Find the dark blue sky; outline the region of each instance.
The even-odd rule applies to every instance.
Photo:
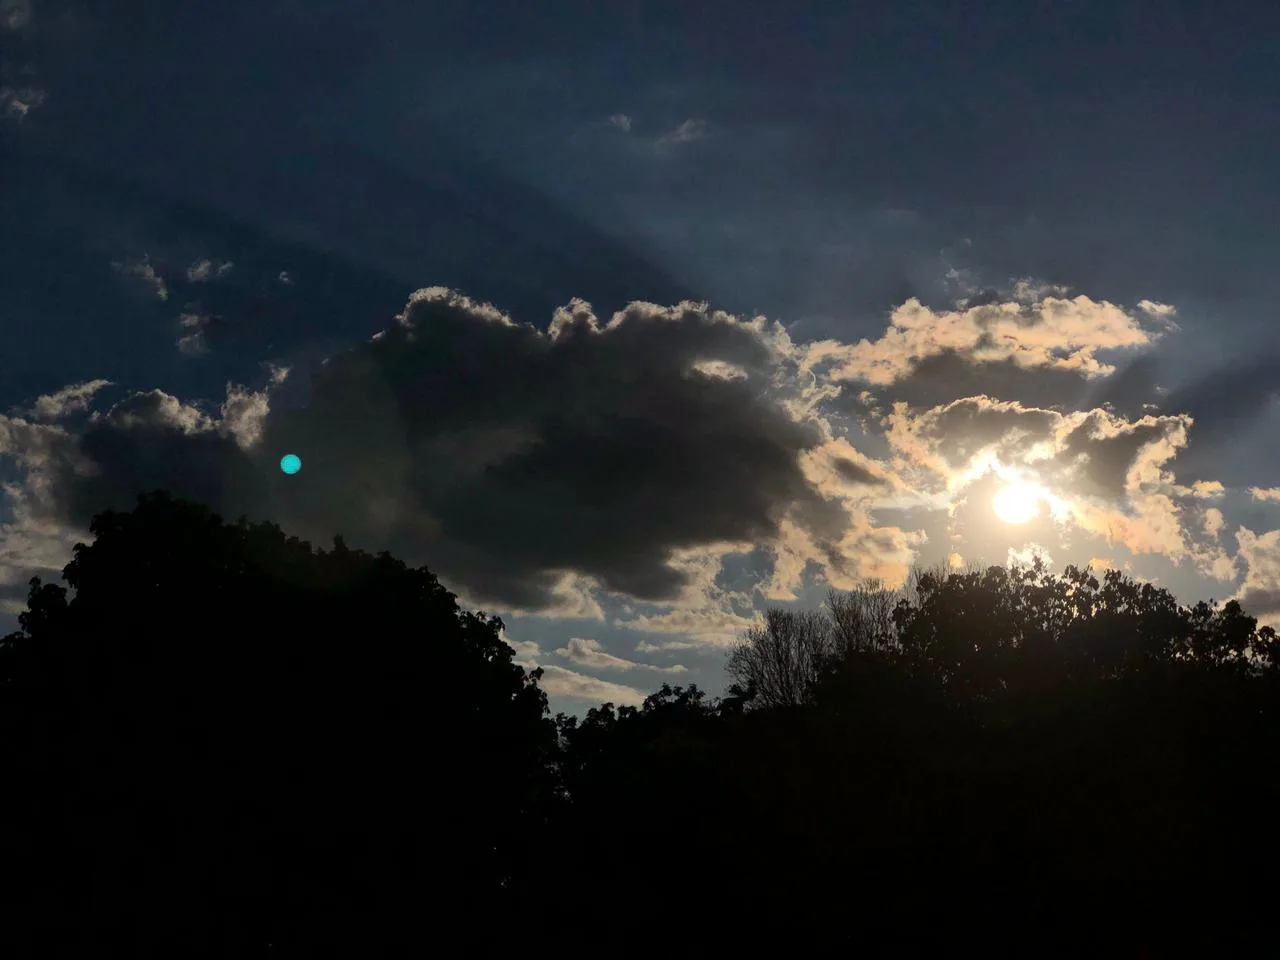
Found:
[[[1053,559],[1110,557],[1158,497],[1202,479],[1224,483],[1222,540],[1234,577],[1204,582],[1209,545],[1139,551],[1144,573],[1186,589],[1267,596],[1273,501],[1247,492],[1280,484],[1273,399],[1280,138],[1280,10],[1263,4],[1038,2],[1016,4],[894,3],[333,3],[317,0],[194,5],[137,0],[119,11],[74,0],[0,0],[0,410],[11,411],[2,475],[26,489],[23,508],[10,490],[8,546],[0,555],[11,582],[31,568],[33,529],[75,523],[67,504],[44,503],[34,517],[30,440],[15,427],[39,396],[104,378],[95,408],[104,414],[134,391],[159,390],[213,416],[231,383],[265,391],[272,366],[291,373],[271,394],[272,417],[308,407],[312,370],[388,326],[416,288],[447,286],[545,331],[556,308],[582,297],[603,322],[633,301],[701,300],[745,319],[760,313],[787,326],[791,343],[880,341],[893,310],[915,297],[936,311],[1027,300],[1026,290],[1051,284],[1141,317],[1140,301],[1172,305],[1177,326],[1141,357],[1121,355],[1108,385],[1049,398],[1024,392],[1039,361],[1016,359],[1018,377],[989,382],[990,358],[961,352],[952,368],[896,383],[879,398],[880,414],[929,385],[931,405],[979,394],[1067,413],[1110,398],[1115,415],[1191,416],[1190,438],[1117,507],[1130,520],[1080,521]],[[529,557],[529,569],[595,577],[604,621],[528,615],[519,639],[562,650],[570,628],[629,658],[637,641],[618,626],[635,595],[609,591],[599,549],[583,545],[584,556]],[[750,535],[773,561],[722,558],[718,590],[765,600],[728,576],[761,579],[783,555],[754,524],[727,522],[653,547],[692,550],[723,534]],[[850,406],[862,388],[846,383],[824,422],[890,471],[904,449]],[[496,546],[465,523],[455,536],[460,585]],[[720,649],[690,634],[681,642],[693,675],[713,688]],[[867,522],[910,534],[903,502],[854,507]],[[915,558],[946,557],[956,533],[925,519]],[[592,402],[635,419],[640,400],[598,390]],[[480,376],[524,382],[501,350]],[[654,479],[610,503],[643,512]],[[806,589],[822,583],[822,546],[804,559]],[[386,416],[425,423],[399,391]],[[457,425],[483,421],[488,401],[451,412]],[[112,491],[152,481],[141,458]],[[775,523],[792,487],[767,485]],[[938,495],[908,476],[903,483],[939,511]],[[1205,518],[1186,505],[1177,522],[1200,529]],[[588,668],[580,644],[561,663]],[[534,483],[529,465],[503,482]],[[566,384],[537,383],[526,388],[552,395]],[[650,616],[692,609],[689,597]],[[552,426],[526,426],[549,446]],[[1005,560],[1006,535],[987,559]]]

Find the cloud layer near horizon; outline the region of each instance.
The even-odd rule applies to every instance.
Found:
[[[1171,327],[1172,307],[1145,300],[1136,311],[1023,283],[998,301],[937,312],[911,299],[892,313],[886,334],[876,341],[795,343],[783,326],[686,302],[669,308],[637,301],[604,322],[581,300],[558,311],[544,331],[445,287],[419,289],[391,325],[369,341],[329,357],[294,401],[286,400],[284,370],[256,389],[232,385],[216,408],[150,389],[95,404],[115,388],[102,380],[73,385],[0,419],[0,456],[16,468],[5,487],[11,519],[1,532],[0,575],[12,598],[30,573],[45,570],[98,510],[130,508],[138,491],[160,488],[209,503],[225,516],[265,518],[320,544],[339,531],[352,543],[428,564],[467,599],[509,611],[600,619],[604,596],[624,601],[632,613],[618,624],[668,638],[666,650],[693,640],[721,644],[738,635],[763,600],[788,599],[814,577],[845,589],[870,576],[896,584],[919,559],[1000,562],[1034,542],[1057,558],[1155,554],[1220,582],[1243,576],[1244,596],[1265,599],[1280,586],[1271,535],[1239,529],[1234,557],[1224,548],[1226,490],[1214,477],[1177,475],[1177,456],[1193,442],[1195,417],[1138,390],[1138,414],[1113,406],[1036,405],[1007,373],[1065,376],[1085,384],[1113,376],[1124,358],[1154,348]],[[1012,480],[1036,484],[1047,506],[1038,522],[1013,530],[990,517],[990,493]],[[589,668],[677,671],[626,660],[579,638],[555,652],[559,660]],[[989,387],[932,404],[903,398],[925,381],[937,393],[939,357],[967,372],[957,385]],[[275,466],[285,451],[302,457],[303,472],[287,478]],[[1276,499],[1261,486],[1255,501]]]

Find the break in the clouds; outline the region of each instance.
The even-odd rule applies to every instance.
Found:
[[[576,618],[643,635],[637,654],[729,644],[742,635],[766,601],[791,600],[816,583],[847,589],[872,578],[898,585],[919,561],[979,563],[1046,555],[1061,563],[1154,557],[1220,582],[1238,582],[1243,596],[1265,604],[1276,586],[1274,535],[1233,528],[1231,490],[1217,478],[1180,469],[1197,421],[1156,395],[1139,414],[1108,406],[1042,406],[985,393],[916,405],[891,392],[940,351],[970,370],[1006,364],[1092,383],[1116,373],[1107,352],[1156,348],[1161,334],[1138,318],[1171,314],[1152,302],[1137,311],[1024,283],[1013,300],[936,313],[911,300],[894,311],[889,329],[877,341],[797,343],[782,325],[689,302],[666,307],[636,301],[604,321],[583,301],[572,301],[541,328],[443,287],[419,289],[392,323],[369,341],[332,355],[312,373],[305,401],[282,402],[285,370],[256,387],[231,385],[215,404],[182,399],[160,390],[134,392],[91,411],[104,381],[75,385],[3,419],[0,452],[19,465],[22,479],[8,491],[22,513],[5,535],[28,546],[9,552],[9,580],[37,543],[54,544],[106,507],[128,508],[139,491],[160,487],[209,503],[226,516],[265,517],[317,543],[340,531],[351,542],[425,563],[470,601],[517,613]],[[549,686],[569,696],[638,703],[639,692],[580,672],[679,673],[682,665],[651,666],[579,636],[540,658]],[[1040,504],[1039,514],[1021,526],[998,520],[991,503],[1011,483]],[[292,478],[274,468],[282,452],[298,453],[306,467]],[[1277,499],[1270,488],[1256,487],[1255,500]]]

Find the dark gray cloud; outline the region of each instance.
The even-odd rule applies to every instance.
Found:
[[[1123,493],[1128,474],[1142,448],[1165,437],[1167,433],[1167,424],[1161,421],[1137,424],[1116,433],[1113,421],[1104,412],[1094,411],[1065,437],[1058,459],[1075,465],[1075,481],[1080,486],[1079,492],[1115,498]]]
[[[954,351],[946,351],[921,360],[909,376],[881,390],[886,402],[904,401],[915,407],[931,407],[947,403],[958,397],[985,395],[1002,400],[1015,400],[1034,407],[1071,407],[1079,402],[1087,387],[1077,372],[1060,369],[1030,369],[1018,365],[1013,359],[979,364]]]
[[[546,606],[564,570],[591,576],[607,588],[652,601],[676,596],[686,584],[686,574],[666,564],[672,550],[717,542],[764,540],[775,535],[784,513],[797,501],[823,502],[802,475],[797,456],[821,441],[816,429],[797,423],[771,388],[777,367],[769,330],[690,304],[668,309],[637,303],[603,326],[580,301],[556,317],[548,333],[511,321],[494,309],[439,288],[417,293],[397,323],[367,343],[331,357],[316,370],[304,405],[270,410],[266,395],[241,391],[218,411],[204,412],[158,390],[131,395],[66,438],[58,457],[45,458],[52,509],[81,526],[104,507],[129,507],[137,491],[160,487],[213,504],[223,515],[265,516],[321,543],[340,531],[353,543],[385,548],[430,565],[478,599],[534,609]],[[304,470],[294,478],[281,475],[274,464],[285,451],[301,455]],[[694,368],[713,360],[737,369],[739,377],[714,376]],[[839,529],[837,515],[821,519]]]

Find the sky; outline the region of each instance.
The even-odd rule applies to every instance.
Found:
[[[665,682],[723,690],[725,653],[768,605],[815,606],[829,588],[901,583],[912,567],[1028,561],[1113,567],[1171,589],[1183,602],[1237,597],[1259,619],[1280,624],[1280,420],[1276,327],[1280,133],[1280,6],[1030,0],[1021,4],[720,2],[516,3],[290,0],[203,5],[137,0],[121,10],[76,0],[0,0],[0,634],[15,627],[31,575],[55,579],[94,514],[159,486],[329,546],[334,538],[430,567],[465,605],[500,615],[521,663],[541,665],[553,708],[577,713],[602,700],[633,704]],[[285,453],[302,457],[297,475],[279,471]]]

